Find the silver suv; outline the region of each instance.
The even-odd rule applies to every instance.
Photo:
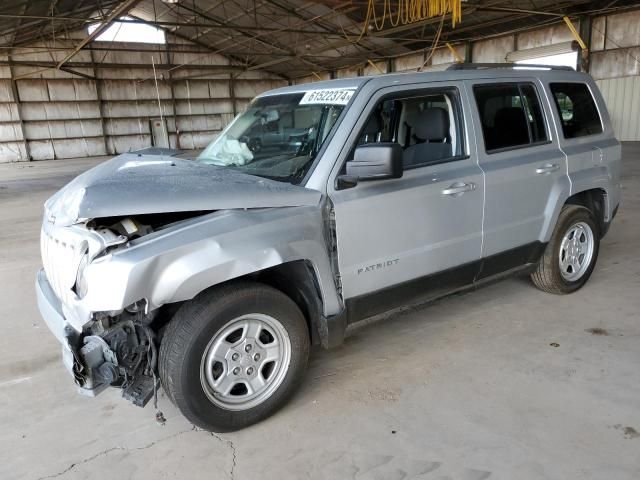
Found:
[[[471,64],[435,73],[400,74],[339,80],[277,89],[258,96],[197,159],[185,159],[179,151],[152,149],[121,155],[77,177],[45,203],[41,242],[44,269],[38,272],[36,286],[39,308],[47,324],[61,342],[64,362],[82,393],[95,395],[110,385],[122,389],[124,397],[143,407],[161,386],[185,416],[196,425],[214,431],[236,430],[270,416],[289,398],[303,377],[311,344],[332,347],[342,343],[347,325],[398,306],[422,302],[506,273],[527,272],[538,289],[563,295],[583,287],[595,267],[600,241],[615,215],[619,204],[620,151],[601,94],[590,76],[562,68],[523,68]]]

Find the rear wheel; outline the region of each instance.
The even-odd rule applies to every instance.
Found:
[[[264,419],[281,407],[289,398],[304,375],[309,351],[309,336],[306,321],[296,304],[282,292],[265,285],[247,282],[228,285],[203,292],[181,308],[170,323],[162,341],[160,355],[160,375],[164,389],[184,415],[197,426],[213,431],[226,431],[239,429]]]
[[[531,276],[533,283],[540,289],[547,292],[558,294],[565,294],[570,293],[582,287],[588,280],[594,268],[598,256],[600,235],[595,219],[591,211],[584,207],[576,205],[565,205],[562,209],[555,229],[535,272]]]

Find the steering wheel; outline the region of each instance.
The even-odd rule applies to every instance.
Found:
[[[252,137],[242,136],[240,139],[241,142],[245,143],[250,150],[254,153],[258,153],[262,148],[262,142],[261,138],[257,137]]]
[[[301,156],[306,154],[310,152],[316,139],[315,135],[313,135],[315,131],[314,127],[310,127],[303,137],[300,145],[296,152],[296,156]]]

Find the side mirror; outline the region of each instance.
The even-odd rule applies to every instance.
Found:
[[[346,162],[346,174],[359,180],[372,180],[402,177],[403,171],[403,154],[402,147],[396,143],[373,143],[359,146],[355,149],[354,160]]]

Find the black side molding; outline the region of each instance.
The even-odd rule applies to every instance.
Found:
[[[478,282],[482,282],[505,273],[527,271],[528,265],[533,269],[546,248],[546,243],[536,241],[486,258],[396,285],[364,295],[352,298],[346,300],[347,323],[351,324],[372,316],[392,310],[401,306],[426,303],[471,286]],[[338,330],[343,329],[344,323],[338,322]]]
[[[527,264],[536,264],[544,252],[547,243],[538,242],[534,242],[482,259],[479,271],[476,276],[475,281],[487,278]]]

